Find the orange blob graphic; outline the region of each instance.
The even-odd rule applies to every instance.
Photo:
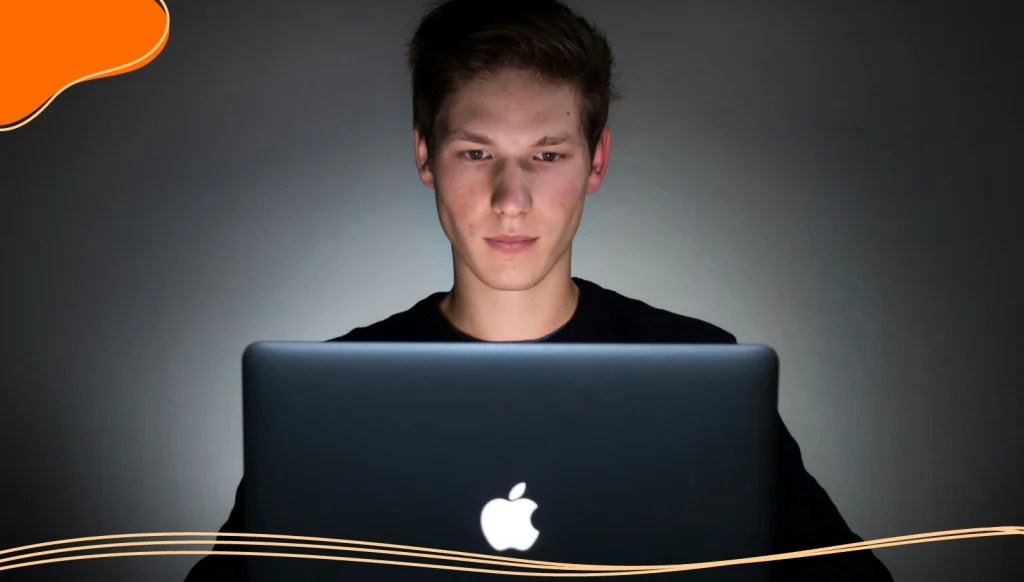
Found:
[[[51,104],[58,95],[73,85],[95,79],[122,74],[141,68],[156,58],[166,44],[169,32],[170,17],[164,0],[0,0],[0,131],[9,131],[27,124]]]

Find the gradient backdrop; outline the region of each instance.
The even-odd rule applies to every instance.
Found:
[[[780,408],[808,463],[857,532],[868,539],[957,528],[1024,524],[1021,352],[1020,117],[1010,18],[991,6],[883,2],[593,1],[572,3],[606,30],[617,54],[624,99],[611,111],[612,152],[609,178],[588,202],[575,250],[574,274],[661,307],[712,321],[749,342],[770,343],[783,357]],[[256,339],[327,339],[386,317],[451,284],[450,254],[432,200],[414,172],[408,81],[402,48],[422,12],[420,0],[348,3],[324,0],[170,1],[171,35],[165,51],[143,70],[71,88],[30,125],[0,136],[0,259],[2,278],[0,547],[88,535],[218,529],[227,516],[242,469],[240,353]],[[945,542],[879,550],[899,581],[1004,580],[1024,572],[1024,537]],[[0,573],[0,580],[181,580],[196,557],[102,560]]]

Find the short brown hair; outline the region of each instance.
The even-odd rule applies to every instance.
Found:
[[[426,141],[428,152],[432,152],[436,142],[437,124],[446,99],[463,84],[477,77],[507,69],[530,71],[550,82],[571,84],[581,95],[581,123],[592,156],[607,121],[610,101],[618,96],[612,77],[613,56],[605,35],[559,0],[446,0],[436,5],[423,19],[408,46],[408,63],[412,74],[413,116],[414,127]]]

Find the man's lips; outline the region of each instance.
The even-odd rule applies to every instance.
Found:
[[[488,240],[495,242],[502,243],[518,243],[533,240],[537,237],[533,237],[522,235],[498,235],[493,237],[489,237]]]
[[[536,237],[531,237],[523,235],[497,235],[486,239],[490,246],[497,251],[507,253],[514,253],[523,251],[529,248],[536,239]]]

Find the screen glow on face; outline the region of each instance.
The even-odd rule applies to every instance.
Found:
[[[597,189],[588,144],[583,134],[578,93],[573,87],[545,82],[528,73],[507,71],[468,82],[448,99],[435,151],[431,152],[429,169],[420,173],[427,185],[434,188],[440,222],[452,245],[457,276],[471,276],[494,289],[517,290],[533,288],[561,264],[567,272],[571,243],[580,223],[585,196]]]

